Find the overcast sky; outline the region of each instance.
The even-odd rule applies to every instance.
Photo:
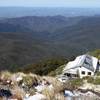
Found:
[[[34,7],[100,7],[100,0],[0,0],[0,6],[19,6]]]

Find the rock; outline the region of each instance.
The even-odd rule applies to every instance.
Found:
[[[1,89],[0,92],[0,97],[4,97],[8,98],[12,96],[12,93],[8,90]]]
[[[65,90],[64,95],[67,96],[74,96],[74,95],[71,91],[67,90]]]
[[[47,87],[45,86],[39,85],[34,88],[38,91],[36,92],[41,92]]]
[[[20,75],[19,77],[17,77],[16,81],[18,82],[22,80],[23,79]]]
[[[28,97],[30,98],[26,98],[23,100],[46,100],[46,96],[42,95],[44,94],[36,93],[35,95]]]

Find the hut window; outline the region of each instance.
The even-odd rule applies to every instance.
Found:
[[[83,72],[81,73],[85,75],[85,71],[81,71]]]
[[[64,75],[67,75],[67,73],[64,73]]]
[[[88,75],[91,75],[91,72],[88,72]]]
[[[71,77],[71,74],[69,73],[66,74],[68,75],[66,76]]]

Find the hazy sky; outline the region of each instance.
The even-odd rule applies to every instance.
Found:
[[[0,6],[27,6],[31,7],[29,6],[36,7],[59,7],[57,6],[64,7],[100,7],[100,0],[0,0]]]

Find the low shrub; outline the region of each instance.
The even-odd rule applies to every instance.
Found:
[[[54,96],[55,98],[54,94],[55,96],[54,91],[51,91],[47,88],[43,90],[42,93],[42,94],[46,96],[47,100],[54,100]]]
[[[82,79],[87,80],[88,83],[93,83],[94,79],[93,77],[87,76]]]
[[[0,74],[1,79],[3,79],[7,80],[11,78],[12,74],[8,71],[2,71]]]
[[[84,77],[83,79],[87,80],[88,83],[91,83],[96,85],[100,85],[100,77],[92,78],[94,77]]]
[[[96,77],[98,78],[94,79],[93,83],[96,85],[100,85],[100,77]]]
[[[99,76],[100,76],[100,72],[97,72],[96,75]]]
[[[83,85],[83,79],[78,78],[70,81],[72,87],[78,88],[76,87]]]
[[[33,84],[33,77],[28,75],[23,77],[23,82],[26,86],[31,87]]]

